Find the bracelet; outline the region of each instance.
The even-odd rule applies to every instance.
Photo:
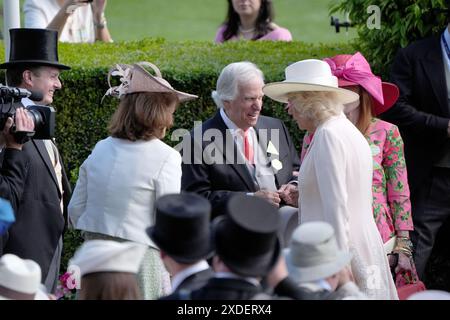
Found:
[[[405,247],[412,251],[413,249],[413,245],[410,239],[411,238],[405,237],[397,237],[396,243],[396,247],[397,246]]]
[[[412,255],[412,251],[409,249],[405,247],[397,246],[393,249],[394,254],[395,253],[404,253],[406,256],[411,257]]]
[[[93,23],[96,28],[101,29],[105,28],[107,25],[107,23],[104,13],[102,13],[101,17],[99,22],[96,22],[94,19]]]

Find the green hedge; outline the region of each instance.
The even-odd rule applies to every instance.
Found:
[[[59,44],[59,61],[72,67],[71,71],[66,71],[61,74],[63,89],[55,95],[54,106],[57,110],[57,130],[56,139],[72,183],[76,182],[79,167],[97,142],[107,136],[106,125],[117,104],[115,99],[108,97],[101,103],[102,96],[108,88],[106,78],[108,69],[116,63],[131,63],[139,61],[150,61],[157,65],[166,79],[177,89],[198,95],[200,98],[182,106],[176,111],[174,129],[179,128],[191,129],[195,120],[202,121],[211,116],[216,109],[211,97],[211,92],[214,88],[217,77],[223,67],[232,62],[247,60],[256,63],[265,74],[266,82],[279,81],[284,78],[284,67],[299,60],[310,58],[322,58],[341,53],[348,53],[354,51],[351,47],[343,44],[329,45],[314,45],[301,42],[234,42],[218,45],[208,42],[171,42],[159,38],[130,42],[87,44]],[[281,105],[267,98],[264,105],[263,114],[280,118],[285,120],[298,147],[300,146],[302,135],[295,124],[284,111]],[[75,232],[69,232],[66,236],[63,268],[78,243],[79,235]],[[171,131],[166,137],[166,142],[173,145],[169,139]]]

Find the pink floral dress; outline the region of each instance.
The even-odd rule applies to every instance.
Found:
[[[404,155],[403,141],[401,137],[398,129],[395,125],[373,117],[368,130],[369,134],[365,136],[371,148],[373,157],[373,212],[377,227],[384,243],[394,236],[397,230],[408,231],[413,230],[413,223],[411,213],[410,195],[407,177],[407,173]],[[409,273],[397,274],[396,281],[396,286],[399,287],[409,283],[414,283],[418,275]],[[301,155],[302,161],[312,140],[313,135],[307,133],[304,137]]]

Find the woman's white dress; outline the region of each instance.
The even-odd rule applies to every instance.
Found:
[[[319,126],[316,130],[308,152],[302,163],[299,174],[299,210],[301,223],[312,221],[325,221],[331,224],[335,229],[337,241],[341,249],[351,252],[353,256],[351,267],[356,283],[367,296],[372,299],[398,299],[397,292],[391,276],[387,258],[383,248],[383,243],[374,220],[372,210],[372,164],[373,160],[370,148],[366,140],[356,127],[343,114],[332,117]]]

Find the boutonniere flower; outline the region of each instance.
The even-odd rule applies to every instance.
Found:
[[[281,161],[278,159],[279,153],[272,141],[269,141],[268,144],[267,149],[267,153],[270,160],[271,166],[277,171],[281,170],[283,166]]]
[[[267,153],[270,154],[279,155],[278,150],[277,150],[271,140],[270,142],[269,140],[267,148]]]

